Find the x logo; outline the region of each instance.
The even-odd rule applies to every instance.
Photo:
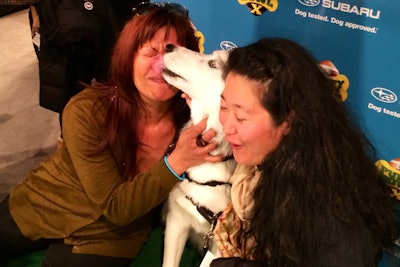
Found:
[[[278,7],[278,0],[236,0],[240,3],[238,4],[246,5],[250,12],[252,14],[256,16],[260,16],[267,10],[271,12],[274,12]]]
[[[260,10],[263,6],[256,3],[250,3],[251,7],[251,8],[250,12],[257,16],[262,15],[262,14],[261,10]]]

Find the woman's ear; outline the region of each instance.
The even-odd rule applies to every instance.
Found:
[[[293,111],[291,111],[283,123],[284,124],[286,124],[282,127],[284,127],[283,132],[282,132],[284,136],[288,135],[290,132],[291,125],[293,116]]]
[[[282,136],[287,136],[289,134],[290,130],[290,125],[288,121],[286,120],[280,125],[281,129],[281,132]]]

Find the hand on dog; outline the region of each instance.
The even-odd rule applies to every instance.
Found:
[[[202,121],[195,125],[192,125],[182,131],[179,138],[174,151],[170,154],[168,158],[168,162],[171,167],[176,173],[181,174],[185,172],[189,168],[193,166],[199,165],[206,162],[219,162],[223,160],[223,156],[213,156],[208,154],[216,148],[216,144],[210,140],[215,137],[216,133],[215,131],[211,129],[203,132],[206,128],[207,119],[205,117]],[[196,140],[199,135],[202,135],[202,139],[206,142],[205,146],[199,146],[196,144]]]

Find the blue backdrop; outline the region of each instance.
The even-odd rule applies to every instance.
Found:
[[[288,1],[272,0],[176,0],[189,9],[189,15],[198,29],[204,37],[204,53],[210,53],[214,50],[246,45],[264,37],[284,37],[298,42],[310,50],[319,61],[330,60],[341,73],[335,78],[343,87],[343,100],[355,117],[357,122],[375,147],[377,152],[377,165],[386,176],[393,187],[393,193],[400,199],[399,183],[400,177],[400,75],[400,53],[398,48],[400,41],[400,1],[388,0],[345,0],[341,1],[321,0],[292,0]]]
[[[284,37],[298,42],[310,50],[319,61],[328,60],[339,70],[340,75],[333,77],[341,87],[343,100],[355,117],[356,121],[375,147],[378,156],[376,164],[392,187],[392,196],[400,200],[400,83],[400,53],[398,48],[400,41],[400,1],[392,0],[344,0],[340,1],[322,0],[251,0],[176,0],[189,9],[189,15],[204,38],[204,53],[210,53],[214,50],[246,45],[264,37]],[[390,253],[385,255],[379,267],[389,267],[400,266],[399,259],[393,259]],[[400,216],[400,206],[398,212]]]

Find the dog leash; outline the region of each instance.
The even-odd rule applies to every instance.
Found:
[[[185,197],[194,205],[199,213],[210,223],[210,227],[207,233],[203,238],[204,239],[203,248],[203,258],[207,252],[209,248],[209,241],[213,238],[214,234],[213,232],[215,228],[218,219],[222,213],[222,212],[217,213],[213,213],[211,210],[204,206],[200,206],[199,204],[194,201],[192,197],[186,195]],[[208,186],[215,187],[221,185],[227,185],[231,186],[231,184],[232,183],[213,180],[202,183],[194,180],[190,178],[190,177],[187,172],[186,175],[186,180],[193,183],[204,186]],[[233,156],[229,156],[224,159],[224,162],[233,158]]]
[[[196,208],[199,213],[210,223],[210,227],[207,233],[203,238],[204,239],[203,248],[203,256],[205,255],[208,250],[209,246],[209,240],[213,238],[214,234],[213,232],[215,228],[218,219],[222,213],[223,212],[215,213],[214,213],[209,209],[194,202],[194,201],[191,197],[187,196],[186,195],[186,199],[188,199]]]
[[[214,231],[216,224],[218,219],[222,213],[223,212],[219,212],[219,213],[213,215],[211,218],[210,228],[208,232],[204,237],[203,252],[203,258],[207,252],[209,248],[209,243],[210,239],[212,239],[214,235],[213,231]],[[201,212],[198,207],[198,210],[201,214]],[[202,215],[204,216],[203,213]]]

